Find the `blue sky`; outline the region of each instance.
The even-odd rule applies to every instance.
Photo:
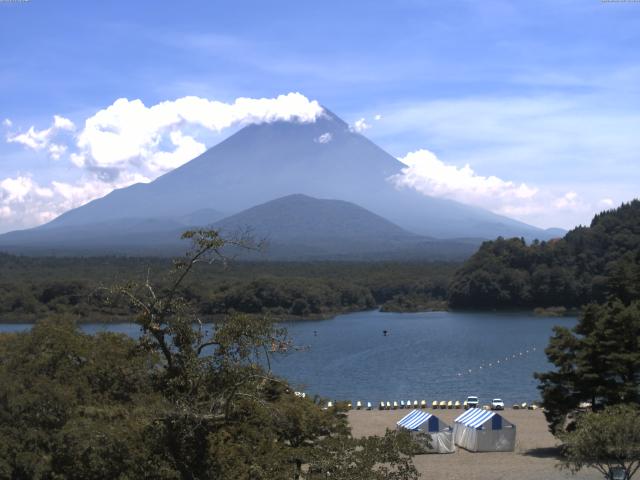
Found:
[[[406,164],[407,187],[481,206],[537,225],[569,227],[589,221],[593,213],[639,196],[640,165],[640,3],[592,0],[335,2],[275,1],[195,2],[131,1],[89,2],[32,0],[0,3],[0,96],[0,232],[35,225],[108,191],[138,181],[149,181],[234,132],[253,112],[222,127],[209,106],[207,122],[170,122],[139,134],[116,161],[87,132],[91,119],[123,97],[130,101],[110,111],[110,129],[114,130],[156,105],[191,96],[232,105],[238,97],[273,98],[295,91],[326,106]]]

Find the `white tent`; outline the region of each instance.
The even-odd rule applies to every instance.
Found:
[[[455,444],[470,451],[478,452],[501,451],[513,451],[515,446],[516,434],[516,427],[494,411],[490,411],[477,408],[471,408],[455,419],[453,433]]]
[[[419,410],[414,410],[397,422],[397,428],[403,428],[409,430],[413,439],[425,448],[426,451],[432,453],[451,453],[455,452],[455,446],[453,441],[452,428],[431,413]]]

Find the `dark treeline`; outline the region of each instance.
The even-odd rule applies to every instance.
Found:
[[[640,201],[635,200],[616,209],[597,214],[589,227],[579,227],[569,232],[564,238],[547,242],[534,242],[529,246],[521,239],[500,239],[484,243],[476,254],[457,271],[449,289],[449,301],[452,308],[527,308],[561,306],[572,308],[580,307],[591,302],[602,302],[609,298],[615,297],[627,302],[635,298],[640,298]]]
[[[446,303],[447,287],[459,263],[330,262],[299,263],[293,262],[233,262],[227,269],[218,264],[198,266],[184,286],[183,296],[206,318],[234,311],[255,314],[271,314],[277,317],[296,318],[312,318],[380,307],[392,311],[408,311],[443,307]],[[159,258],[113,257],[66,258],[54,257],[24,257],[0,254],[0,322],[30,322],[51,314],[71,314],[83,321],[123,321],[132,313],[119,305],[108,301],[103,286],[144,280],[147,276],[156,277],[170,266],[170,261]]]

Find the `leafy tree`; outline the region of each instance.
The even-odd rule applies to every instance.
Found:
[[[595,407],[632,402],[640,402],[640,301],[627,306],[618,299],[604,305],[593,304],[587,307],[580,321],[572,330],[556,327],[546,352],[549,361],[557,368],[553,371],[535,374],[539,381],[546,415],[553,433],[560,433],[567,425],[567,416],[576,410],[582,402],[589,402]]]
[[[184,237],[193,240],[194,249],[177,262],[169,280],[158,285],[150,280],[116,286],[108,292],[113,302],[126,298],[142,330],[138,342],[118,334],[99,334],[93,337],[80,332],[68,317],[39,322],[30,332],[0,336],[0,479],[125,479],[144,478],[185,480],[224,479],[298,479],[310,472],[333,472],[333,478],[417,478],[409,449],[403,449],[392,434],[383,439],[353,440],[341,405],[323,410],[317,401],[295,396],[286,382],[269,371],[270,346],[287,346],[286,333],[273,327],[269,321],[258,316],[232,315],[215,326],[202,324],[180,286],[200,262],[226,261],[221,250],[232,243],[212,231],[187,232]],[[346,445],[339,457],[334,457],[333,443]],[[350,477],[339,476],[347,469]]]
[[[640,410],[637,405],[618,405],[606,408],[601,412],[595,413],[591,412],[580,415],[577,420],[575,430],[560,435],[563,442],[563,466],[575,473],[586,467],[594,468],[601,472],[606,478],[610,478],[611,470],[615,468],[623,469],[629,480],[640,470]]]

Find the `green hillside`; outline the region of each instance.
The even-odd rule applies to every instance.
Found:
[[[498,239],[484,244],[456,273],[449,289],[449,302],[453,308],[520,308],[560,306],[569,307],[579,307],[590,302],[601,302],[613,295],[627,302],[640,296],[640,201],[634,200],[615,209],[603,212],[594,217],[589,227],[579,227],[567,233],[564,238],[545,242],[534,242],[529,245],[522,239]]]

